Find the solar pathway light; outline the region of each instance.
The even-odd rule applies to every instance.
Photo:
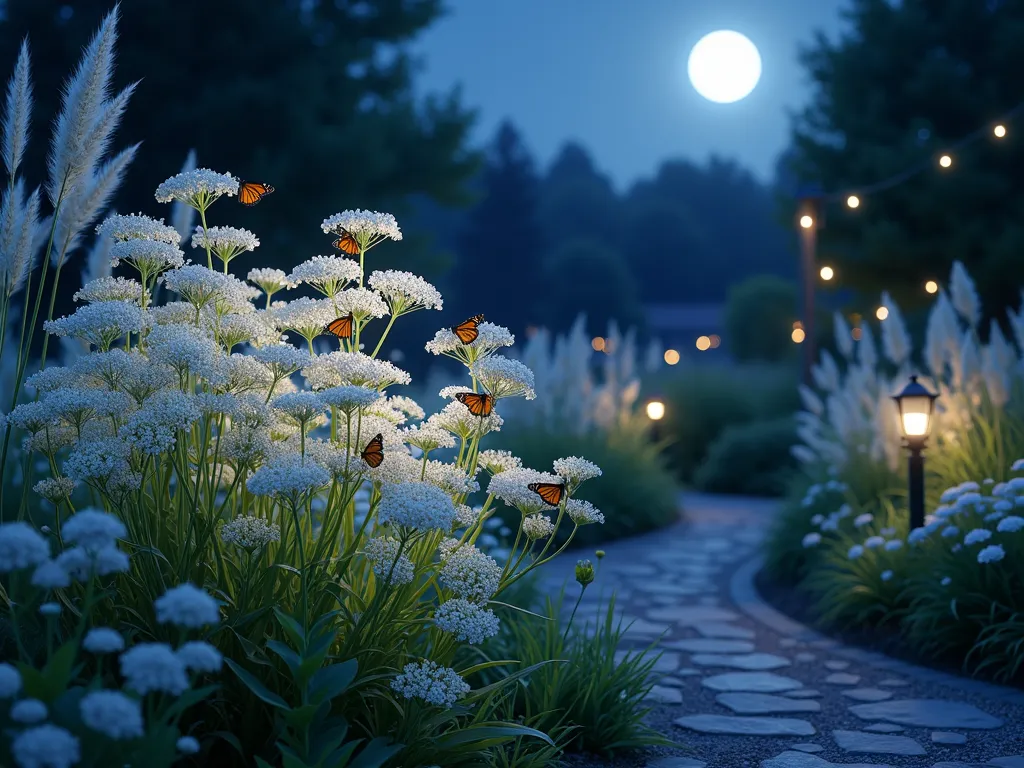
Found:
[[[918,377],[914,374],[904,389],[893,398],[899,409],[900,425],[904,443],[909,452],[908,465],[908,480],[910,523],[910,530],[924,526],[924,457],[923,452],[932,428],[934,406],[937,395],[931,392],[918,382]]]

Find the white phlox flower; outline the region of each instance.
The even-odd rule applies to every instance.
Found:
[[[998,562],[1004,559],[1006,553],[1002,545],[996,544],[987,546],[978,553],[977,558],[978,563],[983,564]]]
[[[286,343],[279,343],[260,347],[251,352],[251,356],[268,367],[272,373],[275,379],[282,379],[297,371],[310,360],[309,354],[305,351]]]
[[[580,457],[571,456],[565,458],[561,458],[555,461],[553,467],[555,473],[565,480],[570,492],[576,490],[584,481],[602,476],[602,470],[594,463]]]
[[[85,650],[91,653],[98,654],[121,652],[125,646],[124,638],[115,630],[103,627],[89,629],[84,638],[82,645]]]
[[[71,578],[83,582],[94,576],[105,576],[117,573],[125,573],[129,568],[129,559],[127,554],[121,551],[116,546],[110,545],[94,550],[90,550],[80,546],[67,548],[57,557],[55,562],[68,573]]]
[[[456,400],[444,405],[442,410],[430,416],[427,420],[427,425],[439,427],[452,433],[464,441],[476,436],[480,436],[499,431],[504,423],[503,419],[494,409],[489,416],[483,417],[474,416],[466,405]],[[459,391],[472,391],[468,388],[459,387]]]
[[[991,538],[992,532],[987,529],[981,528],[970,530],[964,537],[963,543],[967,545],[974,545],[986,541]]]
[[[330,233],[341,236],[347,233],[353,237],[364,252],[386,239],[397,241],[402,240],[402,234],[394,216],[387,213],[356,209],[334,214],[323,221],[321,226],[324,233]]]
[[[166,203],[177,201],[198,210],[204,210],[222,195],[234,196],[239,190],[239,181],[229,174],[219,173],[206,168],[198,168],[180,173],[160,183],[155,192],[155,199],[159,202]]]
[[[809,548],[817,546],[821,541],[822,538],[820,534],[816,532],[812,532],[805,535],[802,540],[802,546],[805,548]]]
[[[341,385],[322,390],[318,392],[321,401],[327,406],[337,409],[345,414],[352,414],[360,410],[367,408],[381,399],[379,394],[376,390],[354,385]]]
[[[472,689],[454,669],[442,666],[430,660],[406,664],[402,672],[391,683],[391,688],[407,699],[418,698],[429,704],[448,709]]]
[[[48,715],[48,710],[44,702],[37,699],[28,698],[19,700],[12,705],[9,714],[11,720],[21,724],[32,724],[44,721]]]

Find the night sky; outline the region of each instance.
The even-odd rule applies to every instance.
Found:
[[[447,0],[449,15],[429,30],[414,48],[424,64],[417,83],[425,91],[445,91],[461,83],[465,103],[479,110],[474,142],[486,142],[502,119],[511,118],[524,134],[528,145],[542,163],[547,164],[564,142],[571,139],[581,142],[620,188],[654,171],[665,158],[680,157],[702,162],[712,153],[736,159],[767,181],[788,138],[788,112],[801,106],[811,93],[797,59],[798,47],[812,40],[816,28],[834,38],[842,29],[841,9],[847,0]],[[760,49],[764,73],[755,91],[743,101],[724,105],[707,102],[692,89],[685,70],[689,49],[706,33],[722,28],[740,31]]]

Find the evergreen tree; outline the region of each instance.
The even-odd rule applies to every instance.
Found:
[[[1019,287],[1024,280],[1024,225],[1020,224],[1024,203],[1024,144],[1018,139],[1024,125],[1008,123],[1009,136],[1001,142],[992,135],[992,126],[1021,100],[1019,73],[1024,65],[1024,3],[1020,0],[852,0],[848,12],[848,32],[836,42],[820,36],[803,55],[804,66],[816,86],[813,101],[794,121],[792,170],[803,182],[815,182],[828,191],[851,189],[886,178],[919,164],[926,170],[909,180],[879,194],[866,194],[855,212],[839,206],[828,210],[820,243],[837,269],[837,285],[858,289],[865,307],[877,302],[880,290],[888,288],[900,305],[910,309],[932,300],[922,288],[928,279],[947,279],[953,260],[963,260],[974,277],[990,315],[1019,300]],[[939,169],[936,159],[952,145],[981,127],[981,140],[961,150],[952,149],[953,165],[947,172]]]
[[[558,286],[546,285],[541,276],[545,240],[538,221],[539,182],[533,159],[514,126],[506,121],[499,128],[488,150],[486,163],[479,179],[479,201],[469,213],[458,243],[458,260],[452,282],[454,286],[452,321],[457,323],[466,315],[484,312],[489,321],[508,327],[518,335],[524,333],[527,327],[540,325],[545,302],[559,301]]]

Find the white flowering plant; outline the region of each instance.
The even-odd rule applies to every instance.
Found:
[[[870,328],[865,324],[855,347],[848,325],[836,318],[839,362],[826,352],[813,372],[817,389],[801,388],[805,409],[800,415],[802,444],[794,448],[808,478],[781,516],[767,545],[768,568],[777,578],[794,582],[814,596],[820,620],[837,627],[888,625],[898,629],[918,654],[956,660],[1001,679],[1018,679],[1024,659],[1020,616],[1024,610],[1020,589],[1024,518],[1015,513],[1024,501],[1024,462],[1012,460],[1024,452],[1024,368],[1018,348],[1024,348],[1024,324],[1021,313],[1008,311],[1015,341],[1008,341],[994,321],[985,344],[980,341],[980,302],[965,268],[956,263],[951,274],[949,295],[941,291],[929,317],[924,350],[918,361],[898,308],[888,295],[882,299],[889,312],[880,329],[885,360],[879,358]],[[926,526],[909,532],[904,469],[897,411],[890,397],[901,389],[911,372],[920,372],[939,396],[927,453]]]
[[[208,593],[187,583],[166,590],[150,607],[157,625],[165,626],[175,638],[174,643],[126,639],[126,632],[96,623],[116,613],[118,576],[130,571],[130,557],[120,546],[127,532],[120,519],[104,511],[85,509],[65,518],[59,537],[55,531],[40,532],[26,522],[0,523],[0,575],[3,579],[4,627],[11,635],[0,670],[0,764],[16,766],[70,766],[80,764],[168,767],[200,751],[199,741],[188,732],[190,709],[213,695],[222,665],[222,654],[206,640],[189,638],[215,629],[221,619],[218,604]]]
[[[596,465],[575,455],[557,460],[547,472],[529,469],[508,452],[480,451],[483,438],[500,430],[509,401],[535,398],[534,374],[524,363],[497,353],[515,341],[506,328],[481,322],[477,339],[464,343],[444,328],[426,348],[459,359],[466,367],[465,380],[441,391],[446,407],[432,415],[392,389],[409,383],[410,375],[379,355],[397,317],[442,308],[437,289],[411,273],[373,269],[371,249],[403,238],[391,214],[357,210],[325,217],[321,229],[353,254],[311,257],[290,272],[248,266],[261,244],[256,234],[221,223],[240,184],[232,174],[187,165],[156,188],[156,201],[172,204],[172,226],[142,213],[106,216],[95,228],[97,239],[73,313],[55,318],[53,297],[67,256],[102,210],[96,205],[73,233],[65,216],[79,193],[115,173],[100,161],[110,137],[93,133],[115,123],[130,92],[108,98],[117,10],[104,21],[69,85],[57,130],[47,190],[54,212],[48,246],[36,277],[32,250],[4,253],[4,316],[22,289],[26,327],[34,330],[47,287],[52,295],[42,329],[68,343],[61,364],[31,360],[27,341],[18,353],[13,400],[4,418],[4,480],[20,500],[0,553],[10,564],[0,597],[11,637],[24,625],[19,571],[42,564],[59,613],[44,613],[56,633],[78,640],[84,628],[98,622],[126,638],[120,674],[129,680],[151,663],[157,682],[136,690],[144,696],[172,683],[174,697],[147,713],[174,724],[186,705],[198,707],[187,740],[215,764],[347,765],[477,765],[516,738],[552,742],[546,733],[495,717],[503,690],[536,669],[523,667],[481,686],[479,672],[516,663],[470,652],[518,613],[499,599],[503,590],[560,554],[583,526],[603,523],[603,513],[576,498],[581,485],[602,473]],[[27,90],[27,48],[10,84],[3,154],[13,184],[6,216],[35,232],[35,203],[17,203],[16,156]],[[213,653],[230,667],[213,699],[181,683],[167,655],[185,653],[212,667]],[[511,545],[499,562],[476,545],[502,504],[519,517]],[[21,540],[39,542],[43,531],[64,550],[51,562],[25,564]],[[46,668],[43,645],[14,642],[22,670]],[[82,529],[83,504],[106,544]],[[319,297],[279,298],[299,286],[317,292]],[[184,642],[183,631],[203,629],[201,647]],[[82,762],[96,763],[93,744],[82,741]],[[37,765],[15,753],[15,766]],[[101,602],[93,575],[103,578]]]

